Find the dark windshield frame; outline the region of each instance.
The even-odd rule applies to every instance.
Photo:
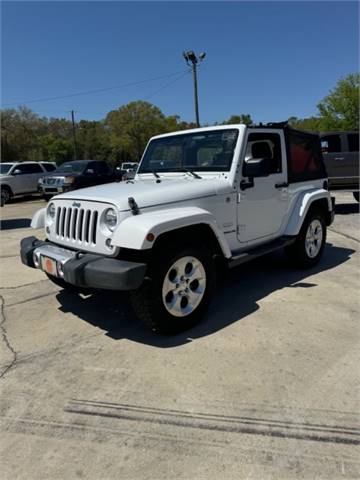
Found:
[[[57,169],[50,173],[56,174],[67,174],[65,173],[74,174],[82,174],[88,166],[90,162],[76,161],[71,161],[69,162],[65,162],[57,167]],[[71,170],[64,169],[65,165],[78,166],[79,166],[79,168],[75,170],[71,169]]]
[[[161,173],[184,172],[188,171],[203,172],[226,172],[230,171],[239,135],[239,130],[234,128],[200,131],[166,136],[153,139],[149,144],[137,172],[139,174],[156,172]],[[166,148],[167,146],[181,148],[179,155],[181,158],[181,163],[179,160],[173,161],[173,166],[168,166],[169,159],[162,159],[154,160],[153,155],[156,149],[160,147]],[[199,164],[199,152],[202,147],[205,149],[218,149],[219,151],[215,154],[210,154],[212,163],[216,157],[222,156],[222,164]],[[194,152],[197,156],[194,160]],[[198,145],[195,144],[198,140]]]

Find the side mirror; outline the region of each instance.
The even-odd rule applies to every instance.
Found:
[[[86,174],[90,174],[90,175],[94,174],[94,170],[89,168],[89,169],[86,170]]]
[[[12,173],[12,175],[18,175],[22,174],[21,170],[19,169],[15,169]]]
[[[271,171],[271,164],[272,160],[267,157],[263,158],[252,158],[244,163],[243,172],[243,176],[252,178],[261,177],[265,177],[269,175]]]

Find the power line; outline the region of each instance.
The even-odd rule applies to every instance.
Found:
[[[47,97],[38,99],[33,99],[25,101],[20,101],[8,103],[3,104],[3,106],[9,106],[14,105],[34,103],[52,101],[61,99],[94,94],[124,88],[141,84],[158,80],[171,77],[185,72],[188,73],[188,69],[187,71],[182,70],[165,75],[128,83],[120,85],[98,89],[91,90],[79,92],[71,94],[64,95],[51,97]]]
[[[190,73],[191,71],[192,70],[188,70],[170,82],[167,83],[151,94],[145,97],[143,100],[147,100],[151,98],[159,93],[170,86],[175,83],[186,75]]]

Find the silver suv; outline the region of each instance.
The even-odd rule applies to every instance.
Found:
[[[1,200],[1,206],[3,206],[13,197],[30,194],[38,192],[38,182],[40,178],[56,168],[56,164],[49,162],[11,162],[7,163],[0,163],[0,178]]]

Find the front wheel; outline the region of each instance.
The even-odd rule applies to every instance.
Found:
[[[210,252],[205,248],[194,248],[190,247],[175,253],[158,254],[149,269],[148,274],[149,279],[136,291],[132,292],[131,298],[134,310],[138,317],[153,330],[168,334],[174,334],[189,329],[200,321],[211,299],[215,286],[215,270]]]
[[[318,263],[323,253],[326,240],[326,225],[324,217],[320,211],[313,211],[308,214],[296,239],[295,243],[286,248],[286,252],[296,264],[302,267],[310,267]]]
[[[1,207],[3,207],[9,200],[11,195],[9,189],[5,187],[1,188]]]

